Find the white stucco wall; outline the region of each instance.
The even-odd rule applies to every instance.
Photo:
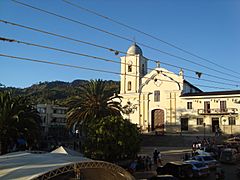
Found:
[[[235,100],[240,101],[240,94],[221,95],[221,94],[210,96],[207,94],[204,96],[180,96],[185,93],[194,93],[201,92],[198,88],[193,86],[188,82],[184,80],[184,75],[183,71],[180,71],[179,75],[162,68],[156,68],[143,76],[141,69],[143,63],[147,69],[147,58],[140,55],[129,56],[121,57],[121,85],[120,96],[122,96],[122,106],[125,106],[129,102],[134,109],[131,114],[123,115],[127,118],[129,118],[131,122],[139,125],[143,130],[147,131],[152,119],[151,112],[156,109],[162,109],[164,112],[164,119],[165,131],[170,132],[181,132],[181,118],[188,118],[188,132],[192,132],[203,133],[203,125],[197,125],[197,118],[203,118],[203,121],[206,125],[205,129],[207,133],[212,133],[212,118],[219,118],[219,125],[222,130],[224,129],[225,133],[240,133],[240,121],[239,117],[240,105],[235,103]],[[210,101],[210,108],[215,109],[220,108],[220,101],[226,101],[227,108],[235,108],[238,110],[233,114],[226,113],[224,114],[220,113],[214,114],[204,114],[200,113],[199,109],[204,109],[204,101]],[[160,101],[155,103],[154,99],[154,91],[160,91]],[[234,116],[236,119],[236,125],[229,125],[228,120],[229,116]],[[192,102],[192,109],[187,109],[187,102]],[[132,64],[132,72],[128,72],[127,68],[129,64]],[[128,90],[127,86],[129,81],[131,81],[131,90]],[[223,119],[227,119],[224,124]]]

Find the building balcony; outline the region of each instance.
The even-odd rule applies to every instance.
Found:
[[[198,114],[203,115],[225,115],[238,114],[238,109],[236,108],[228,108],[222,109],[217,108],[213,109],[198,109]]]

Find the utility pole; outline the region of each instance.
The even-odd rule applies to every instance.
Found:
[[[203,123],[204,131],[204,140],[205,138],[205,129],[206,123]]]

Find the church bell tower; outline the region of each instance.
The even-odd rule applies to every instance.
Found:
[[[126,56],[121,57],[121,89],[120,93],[123,94],[133,93],[137,93],[139,92],[139,88],[141,85],[141,80],[147,73],[147,60],[143,55],[141,48],[135,43],[128,48],[128,50]]]

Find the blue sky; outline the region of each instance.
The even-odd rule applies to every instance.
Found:
[[[141,46],[144,56],[150,59],[157,60],[198,71],[203,73],[201,78],[224,83],[230,83],[237,86],[222,84],[187,78],[186,79],[196,85],[213,86],[217,88],[210,88],[198,86],[201,89],[207,91],[218,91],[222,88],[226,88],[230,90],[239,89],[240,81],[240,25],[239,21],[240,17],[240,1],[236,0],[203,0],[199,1],[185,0],[131,0],[123,0],[119,1],[115,0],[70,0],[70,1],[136,28],[198,55],[231,70],[222,69],[195,57],[189,55],[143,35],[71,6],[60,0],[41,0],[36,1],[30,0],[18,0],[20,1],[85,23],[131,39],[135,39],[136,41],[190,60],[221,72],[219,73],[181,60]],[[9,0],[0,0],[0,19],[48,31],[78,39],[121,50],[126,52],[131,42],[123,40],[53,16],[23,6],[15,3]],[[120,80],[120,75],[109,74],[65,67],[60,67],[51,65],[20,61],[15,60],[4,57],[0,57],[0,83],[7,86],[22,87],[27,87],[39,82],[60,80],[61,81],[72,81],[76,79],[86,79],[86,80],[99,78],[107,80]],[[120,66],[121,65],[88,58],[20,44],[4,42],[0,41],[0,53],[11,55],[56,62],[109,71],[120,72]],[[115,56],[112,52],[86,45],[39,33],[13,26],[0,23],[0,33],[2,37],[24,41],[92,55],[110,59],[120,61],[119,56]],[[163,67],[177,73],[179,69],[162,64]],[[195,73],[191,72],[185,71],[186,76],[196,77]],[[149,68],[157,67],[154,63],[149,62]],[[219,78],[206,77],[206,73],[219,77]],[[222,78],[229,79],[224,81]]]

